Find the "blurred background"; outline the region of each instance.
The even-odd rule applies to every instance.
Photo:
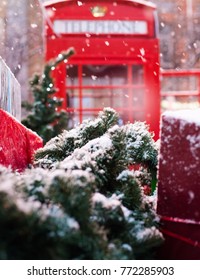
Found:
[[[44,30],[43,23],[45,16],[44,10],[42,7],[42,3],[47,1],[41,0],[4,0],[0,2],[0,55],[6,62],[20,83],[22,88],[22,100],[31,100],[32,97],[29,88],[28,82],[35,72],[41,72],[44,62]],[[162,75],[162,69],[166,70],[173,69],[178,71],[184,69],[200,69],[200,0],[158,0],[150,1],[157,5],[158,17],[158,22],[160,45],[160,59],[161,73]],[[186,90],[197,91],[198,81],[195,76],[183,77],[176,77],[166,78],[161,75],[161,92],[162,91]],[[175,97],[172,96],[167,98],[162,98],[162,106],[164,109],[170,107],[179,107],[179,103]],[[193,107],[199,106],[198,100],[193,98],[190,101],[187,97],[187,103],[192,103],[185,105]]]

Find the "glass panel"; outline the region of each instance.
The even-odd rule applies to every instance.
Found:
[[[128,106],[129,99],[127,98],[128,94],[128,90],[126,89],[110,89],[104,88],[102,89],[84,89],[83,92],[83,107],[88,108],[93,108],[110,107],[114,108]]]
[[[101,89],[82,89],[82,104],[83,108],[97,108],[110,107],[114,108],[123,107],[127,107],[129,103],[128,89],[108,89],[105,88]],[[74,108],[80,108],[79,89],[68,89],[67,94],[67,107]]]
[[[133,122],[136,121],[145,121],[145,113],[142,111],[135,111],[127,109],[128,110],[126,110],[122,112],[120,112],[120,124],[124,124],[130,121],[130,117],[132,118]]]
[[[96,116],[95,109],[99,109],[105,107],[111,107],[119,111],[121,118],[120,123],[125,123],[131,120],[138,120],[143,121],[145,120],[144,107],[145,99],[144,72],[142,65],[134,65],[130,66],[124,65],[94,65],[74,66],[70,65],[67,69],[67,103],[69,108],[80,109],[80,89],[82,92],[82,108],[94,110],[94,112],[82,112],[83,119]],[[75,86],[79,86],[78,82],[78,67],[82,67],[82,85],[86,87],[81,89],[77,88],[69,88]],[[79,113],[73,113],[72,121],[73,125],[79,122]],[[129,74],[133,74],[128,78],[128,66],[131,71]],[[114,86],[118,88],[108,88]],[[125,89],[124,85],[129,86]]]
[[[69,115],[68,128],[71,129],[76,125],[80,123],[80,121],[79,114],[74,112],[69,112]]]
[[[70,115],[70,117],[68,125],[69,129],[73,128],[74,126],[79,124],[80,122],[80,113],[78,112],[72,112],[74,113],[69,113]],[[83,120],[88,119],[94,119],[96,116],[97,118],[98,112],[84,112],[83,115]]]
[[[121,65],[84,65],[83,68],[83,85],[86,86],[102,86],[111,85],[109,86],[116,85],[123,85],[127,84],[127,66]]]
[[[79,103],[79,89],[68,89],[66,94],[67,98],[66,96],[67,100],[67,107],[72,108],[78,108],[80,106]]]
[[[178,76],[180,77],[163,77],[161,81],[161,87],[163,92],[166,91],[193,91],[198,89],[198,81],[196,76],[190,76],[184,77]]]
[[[67,65],[67,86],[78,86],[78,66],[76,65]]]
[[[85,112],[84,111],[83,120],[92,119],[96,118],[98,114],[98,112]]]
[[[141,65],[133,65],[132,68],[132,81],[134,85],[144,85],[144,75],[143,66]]]
[[[145,102],[145,91],[144,87],[142,88],[133,88],[132,91],[133,92],[132,97],[133,111],[135,107],[136,111],[137,109],[142,108],[143,108],[145,104],[144,100]]]
[[[167,110],[171,110],[188,109],[192,109],[199,108],[199,97],[197,96],[184,96],[180,97],[174,96],[168,96],[166,97],[162,97],[161,100],[161,106],[162,112],[166,111]]]
[[[141,111],[137,111],[139,112],[133,112],[133,120],[136,121],[145,121],[145,113]]]
[[[132,84],[138,87],[136,87],[132,89],[131,98],[131,104],[133,104],[133,109],[143,108],[145,103],[145,96],[144,77],[144,73],[143,66],[141,65],[133,65],[132,68]]]
[[[191,93],[197,93],[198,91],[198,80],[196,76],[180,76],[176,77],[172,76],[174,77],[164,77],[162,78],[161,83],[162,93],[166,93],[167,96],[163,96],[161,99],[161,106],[162,112],[166,110],[192,109],[199,108],[199,97],[197,96],[192,96]],[[182,91],[183,92],[185,96],[177,96],[179,93],[180,95]],[[169,94],[172,93],[172,95]]]

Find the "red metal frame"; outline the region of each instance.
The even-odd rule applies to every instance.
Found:
[[[193,69],[187,70],[189,69],[181,70],[169,69],[171,70],[163,70],[160,72],[161,76],[161,80],[166,79],[168,79],[168,83],[170,86],[170,79],[173,78],[186,78],[195,77],[196,81],[196,85],[195,89],[190,89],[186,86],[180,86],[184,88],[180,90],[166,90],[161,87],[161,98],[166,98],[170,97],[179,98],[186,98],[197,97],[197,99],[200,107],[200,70],[198,69]],[[176,84],[180,83],[179,82],[177,79]],[[171,109],[173,108],[169,108],[167,109]]]
[[[71,87],[65,84],[66,78],[66,65],[63,63],[59,68],[54,71],[55,83],[59,90],[58,95],[64,99],[63,108],[71,112],[79,113],[79,120],[81,123],[87,111],[96,114],[103,106],[87,108],[83,107],[83,99],[90,94],[83,91],[86,89],[99,89],[98,97],[101,95],[101,90],[105,88],[108,90],[121,89],[128,89],[128,94],[129,100],[133,100],[134,95],[134,91],[138,87],[143,87],[145,92],[143,108],[144,116],[140,121],[145,121],[149,124],[150,128],[155,134],[157,140],[159,133],[160,103],[159,63],[159,51],[158,40],[156,36],[156,22],[155,17],[156,7],[143,1],[136,1],[120,0],[114,2],[110,0],[104,1],[81,1],[80,7],[75,1],[64,0],[66,1],[53,1],[44,3],[48,17],[46,24],[46,61],[56,56],[61,52],[66,49],[73,46],[75,48],[76,54],[70,59],[69,64],[78,65],[78,78],[79,82],[77,87]],[[94,20],[99,23],[103,20],[112,21],[110,20],[130,22],[131,21],[145,21],[147,25],[147,34],[141,34],[137,33],[133,34],[91,34],[85,33],[75,34],[55,33],[53,29],[54,20],[71,20],[75,21],[86,20]],[[83,65],[91,65],[114,65],[118,66],[123,65],[127,66],[127,83],[119,86],[111,85],[100,86],[82,85],[82,70]],[[66,90],[71,89],[79,88],[79,108],[69,108],[66,99]],[[142,65],[143,69],[143,85],[133,85],[132,65]],[[135,120],[133,113],[138,110],[131,102],[127,102],[127,104],[117,108],[113,108],[121,112],[126,112],[130,123]],[[96,6],[105,7],[107,11],[103,17],[94,18],[91,12],[91,8]]]
[[[109,90],[116,89],[128,89],[129,100],[130,99],[132,98],[134,88],[135,89],[142,88],[146,89],[144,84],[140,84],[134,85],[132,82],[132,77],[131,68],[132,64],[127,64],[128,68],[127,78],[128,82],[126,85],[98,85],[82,85],[82,65],[78,64],[79,76],[78,74],[79,81],[79,85],[73,86],[71,86],[67,85],[67,89],[78,89],[79,91],[79,98],[80,104],[79,108],[67,108],[67,110],[72,112],[79,111],[80,113],[80,123],[82,120],[82,112],[85,111],[83,112],[97,111],[102,110],[102,107],[96,108],[90,108],[84,109],[82,104],[83,96],[83,90],[86,89],[100,89],[98,90],[105,89],[111,89]],[[128,108],[120,107],[115,108],[118,112],[128,111],[129,115],[129,121],[134,122],[132,113],[133,109],[132,105],[129,101]],[[84,93],[84,97],[93,97],[93,95],[88,93]],[[134,111],[144,111],[144,108],[135,108],[134,106]],[[98,94],[98,98],[102,97],[102,96],[99,92]],[[107,65],[106,62],[105,64],[101,64],[103,65]],[[139,64],[137,65],[141,65],[143,64]]]

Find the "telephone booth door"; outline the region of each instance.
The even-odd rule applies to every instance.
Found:
[[[139,120],[145,121],[145,93],[144,70],[144,66],[141,64],[110,64],[96,64],[68,65],[66,70],[67,76],[66,80],[67,90],[67,95],[68,111],[71,111],[73,115],[72,120],[74,123],[81,122],[86,118],[93,117],[104,107],[109,107],[114,108],[119,112],[121,123],[132,122]]]
[[[54,72],[55,82],[58,89],[58,96],[63,98],[63,108],[69,112],[71,117],[70,120],[72,126],[88,118],[93,118],[105,107],[111,107],[118,111],[120,116],[120,124],[137,121],[146,121],[157,138],[159,133],[160,104],[159,89],[159,53],[158,40],[156,36],[156,7],[152,4],[147,4],[143,1],[95,1],[72,1],[52,1],[44,5],[48,15],[46,26],[46,59],[49,60],[70,47],[74,47],[76,54],[71,57],[67,63],[64,63]]]

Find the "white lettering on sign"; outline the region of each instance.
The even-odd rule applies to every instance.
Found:
[[[144,35],[148,33],[147,23],[146,21],[142,21],[114,20],[97,20],[99,21],[91,20],[55,20],[54,23],[54,32],[59,33],[69,34],[71,33],[75,34],[82,33],[103,34],[139,34]]]

